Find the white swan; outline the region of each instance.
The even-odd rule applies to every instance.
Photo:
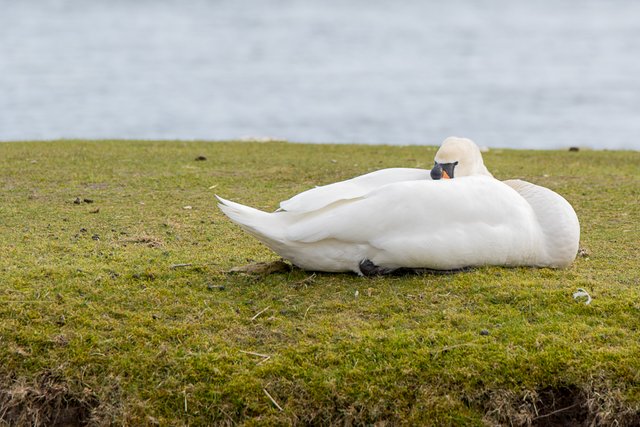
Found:
[[[303,269],[332,272],[352,271],[361,274],[387,273],[401,268],[447,270],[484,265],[568,267],[576,256],[580,233],[578,219],[571,205],[563,198],[551,190],[519,180],[501,182],[493,178],[484,166],[479,150],[472,141],[457,138],[446,140],[436,155],[436,163],[431,172],[407,169],[379,171],[350,180],[310,190],[282,203],[279,211],[267,213],[218,197],[220,209],[233,221],[277,253]],[[429,179],[430,172],[435,178],[450,176],[456,179]]]

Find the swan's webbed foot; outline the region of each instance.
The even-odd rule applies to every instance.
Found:
[[[375,265],[373,262],[367,259],[363,259],[359,264],[359,268],[363,276],[371,277],[372,276],[387,275],[393,273],[398,269],[390,268],[386,268]]]

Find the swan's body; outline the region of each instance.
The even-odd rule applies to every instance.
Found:
[[[431,180],[428,171],[417,169],[387,169],[353,179],[310,190],[281,203],[280,211],[268,213],[219,198],[219,207],[229,218],[277,253],[303,269],[332,272],[352,271],[361,274],[363,261],[385,271],[403,268],[446,270],[485,265],[567,267],[574,259],[578,249],[579,225],[575,212],[566,200],[551,190],[518,180],[501,182],[493,178],[486,169],[470,167],[459,161],[471,175],[453,179]],[[441,164],[453,174],[453,167],[459,163],[444,156]]]

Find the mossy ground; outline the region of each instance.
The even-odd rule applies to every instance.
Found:
[[[581,221],[583,255],[567,270],[488,267],[453,275],[404,276],[368,279],[349,274],[314,274],[299,270],[260,277],[226,274],[227,269],[254,261],[276,261],[276,256],[225,218],[215,207],[214,193],[261,209],[274,210],[279,202],[305,189],[386,167],[431,167],[435,147],[124,141],[57,141],[0,143],[0,419],[9,424],[115,423],[128,425],[283,424],[391,424],[462,425],[585,422],[633,424],[640,419],[640,152],[492,150],[483,157],[490,170],[500,179],[521,178],[556,190],[572,203]],[[572,298],[577,288],[587,289],[594,298],[590,306]]]

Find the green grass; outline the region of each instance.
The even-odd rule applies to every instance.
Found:
[[[227,269],[254,261],[273,261],[276,256],[225,218],[215,207],[213,193],[263,209],[274,210],[279,202],[305,189],[386,167],[431,167],[435,147],[124,141],[59,141],[0,143],[0,419],[8,424],[113,423],[128,425],[281,424],[477,425],[558,422],[636,423],[640,421],[640,152],[581,151],[577,152],[491,150],[484,161],[498,179],[521,178],[556,190],[572,203],[581,221],[581,247],[587,251],[567,270],[487,267],[449,276],[408,276],[368,279],[349,274],[314,274],[299,270],[260,277],[226,274]],[[572,298],[577,288],[586,288],[594,298],[590,306]],[[278,410],[265,391],[284,409]]]

